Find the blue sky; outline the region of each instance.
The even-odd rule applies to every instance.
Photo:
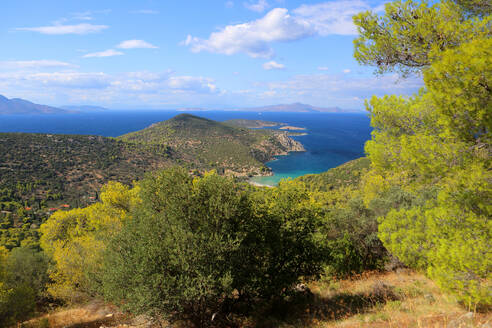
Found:
[[[362,109],[364,99],[374,94],[412,94],[422,85],[419,77],[400,80],[393,74],[378,77],[373,74],[373,68],[359,66],[352,56],[353,50],[352,41],[357,35],[350,17],[355,13],[366,10],[382,11],[384,6],[382,1],[360,0],[310,1],[278,0],[224,0],[168,1],[146,0],[141,1],[109,0],[62,1],[56,0],[17,0],[1,2],[2,18],[0,22],[0,93],[10,98],[18,97],[49,105],[89,104],[121,109],[200,107],[222,109],[299,102],[326,107],[337,106],[350,109]]]

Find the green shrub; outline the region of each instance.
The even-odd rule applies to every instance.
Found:
[[[252,193],[249,188],[214,174],[208,174],[201,178],[192,179],[184,169],[170,169],[142,181],[142,203],[125,223],[121,232],[111,241],[105,256],[105,267],[102,276],[102,291],[106,298],[135,313],[158,313],[171,318],[188,318],[198,326],[206,326],[214,313],[223,314],[233,299],[243,300],[258,296],[267,299],[280,295],[302,278],[317,274],[321,267],[320,254],[315,238],[317,216],[305,191],[295,184],[285,184],[276,189]]]

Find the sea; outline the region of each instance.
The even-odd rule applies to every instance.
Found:
[[[248,119],[272,121],[304,128],[305,135],[292,137],[304,145],[306,152],[293,152],[284,156],[279,156],[265,164],[273,170],[274,176],[258,177],[253,177],[252,181],[260,184],[274,186],[282,179],[293,178],[307,174],[320,173],[354,159],[364,156],[364,145],[371,135],[370,120],[366,113],[265,113],[230,111],[189,111],[188,113],[218,121],[241,118]],[[115,137],[130,132],[140,130],[154,123],[168,119],[184,112],[169,110],[138,110],[116,111],[112,110],[100,112],[69,114],[33,115],[0,115],[0,132],[15,132],[98,135],[110,137]]]

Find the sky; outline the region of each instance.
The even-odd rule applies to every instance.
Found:
[[[423,85],[419,77],[400,79],[395,73],[376,77],[373,67],[360,66],[353,57],[353,40],[358,36],[351,17],[358,12],[369,10],[380,12],[384,11],[384,2],[372,0],[341,0],[321,1],[299,0],[189,0],[172,1],[150,0],[86,0],[82,1],[36,0],[1,1],[0,40],[0,94],[10,98],[22,98],[38,103],[55,106],[68,105],[96,105],[118,109],[164,109],[191,108],[228,109],[300,102],[323,107],[339,107],[347,109],[364,109],[364,100],[374,95],[394,94],[411,95]]]

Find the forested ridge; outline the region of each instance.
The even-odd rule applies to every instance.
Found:
[[[477,326],[490,324],[492,304],[492,92],[492,8],[487,0],[460,0],[431,3],[408,0],[386,3],[384,13],[364,12],[353,17],[360,36],[354,41],[354,56],[361,64],[375,66],[378,73],[395,72],[405,78],[412,74],[422,75],[425,86],[412,97],[393,96],[373,97],[365,103],[373,129],[371,140],[365,144],[366,157],[350,162],[321,174],[283,181],[276,188],[259,188],[213,171],[200,175],[191,175],[188,168],[175,167],[150,173],[130,186],[112,181],[101,188],[98,201],[88,206],[54,213],[40,226],[40,243],[0,250],[0,323],[8,327],[34,314],[36,304],[60,302],[71,304],[99,298],[134,316],[147,315],[151,324],[193,327],[311,327],[336,325],[341,320],[359,319],[355,326]],[[121,138],[134,144],[162,145],[167,142],[177,149],[186,149],[190,144],[180,142],[181,133],[201,135],[201,126],[212,124],[215,130],[231,135],[238,132],[245,141],[252,137],[245,131],[231,132],[232,127],[208,122],[194,117],[180,116],[170,124],[161,124]],[[395,270],[394,285],[377,282],[369,291],[342,291],[341,279],[363,281],[370,271],[383,277],[388,270]],[[172,128],[191,118],[196,129],[180,132]],[[427,285],[435,284],[439,290],[423,286],[424,277],[412,282],[408,272],[427,277]],[[218,144],[214,135],[199,145]],[[207,162],[209,154],[197,162]]]

